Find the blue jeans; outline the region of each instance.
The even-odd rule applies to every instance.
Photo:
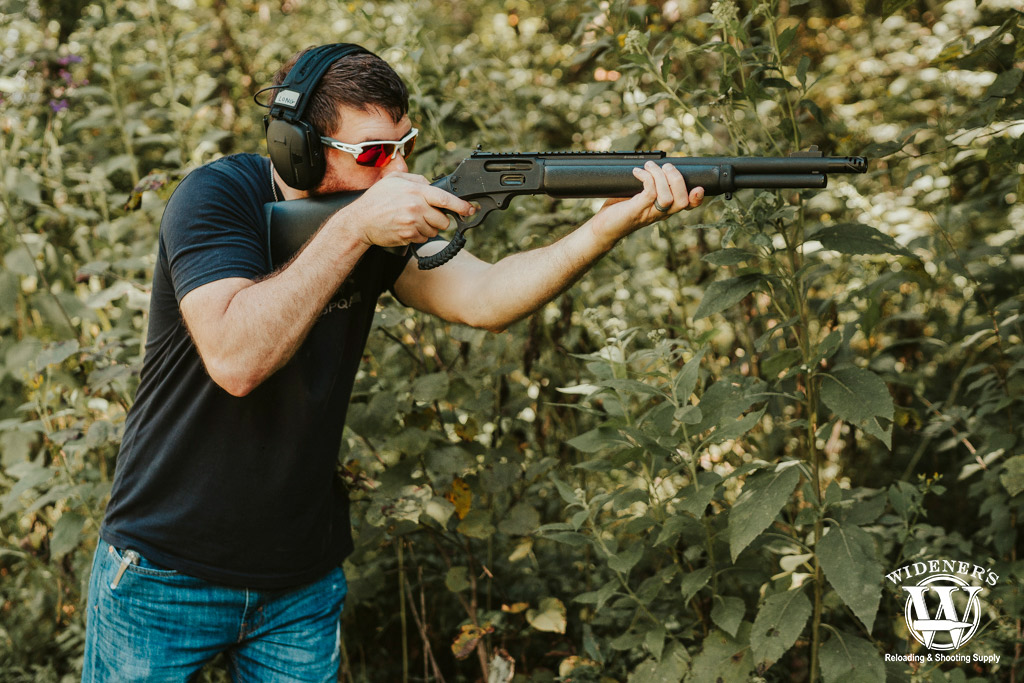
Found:
[[[157,683],[191,680],[206,663],[222,652],[226,652],[233,681],[337,681],[340,649],[340,617],[348,587],[340,567],[315,583],[286,591],[259,591],[217,585],[155,565],[141,557],[124,571],[112,589],[123,561],[120,552],[101,540],[95,555],[89,589],[83,683],[142,681]]]

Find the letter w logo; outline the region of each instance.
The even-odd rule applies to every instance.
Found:
[[[937,575],[928,578],[913,587],[902,586],[909,595],[906,605],[905,614],[908,626],[915,638],[929,649],[942,650],[955,650],[972,637],[977,629],[980,621],[980,606],[977,595],[984,588],[971,586],[961,579],[951,575]],[[938,632],[948,633],[948,638],[936,642],[935,637]],[[963,613],[958,613],[957,602],[963,607]],[[962,593],[959,600],[954,599],[956,593]],[[934,615],[931,609],[938,600]],[[929,601],[929,596],[936,596]]]

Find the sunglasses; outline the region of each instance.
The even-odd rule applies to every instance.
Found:
[[[355,158],[357,165],[371,167],[383,167],[393,160],[397,154],[401,153],[403,158],[407,158],[412,154],[419,129],[413,128],[399,141],[369,141],[353,145],[345,143],[327,136],[321,136],[321,142],[329,147],[352,154]]]

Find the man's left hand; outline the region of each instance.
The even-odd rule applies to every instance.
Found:
[[[689,190],[681,173],[676,167],[670,164],[659,165],[649,160],[643,167],[634,169],[634,176],[643,182],[644,188],[639,194],[627,199],[608,199],[595,217],[594,229],[613,242],[643,227],[681,211],[694,208],[700,205],[704,197],[704,189],[700,187]]]

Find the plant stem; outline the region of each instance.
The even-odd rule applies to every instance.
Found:
[[[403,545],[403,539],[396,539],[398,569],[399,591],[399,607],[401,627],[402,661],[402,679],[403,683],[408,683],[409,677],[409,667],[407,633],[406,595],[405,591]]]
[[[820,635],[823,600],[823,573],[817,547],[823,531],[823,499],[821,489],[820,464],[820,454],[816,446],[816,437],[815,433],[817,392],[814,388],[814,378],[813,374],[808,377],[807,389],[808,403],[808,423],[807,430],[809,454],[811,459],[816,497],[819,508],[819,514],[815,523],[814,540],[814,596],[810,667],[810,682],[815,683],[818,679]]]

